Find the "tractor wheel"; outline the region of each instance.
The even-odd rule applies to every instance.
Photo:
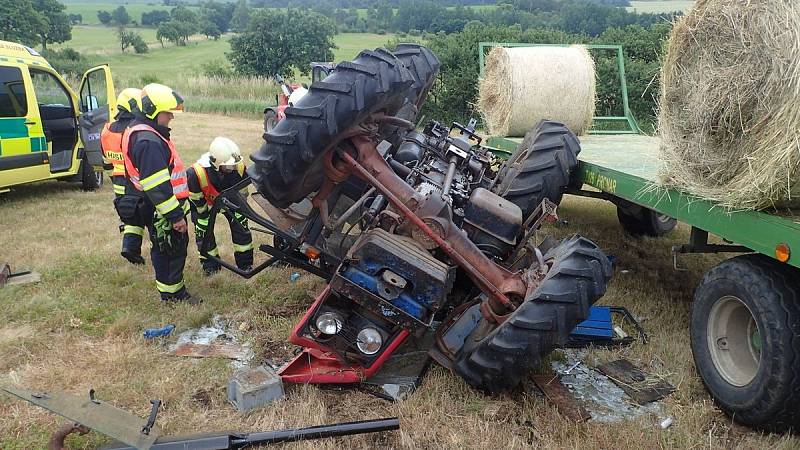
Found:
[[[762,255],[750,254],[726,260],[710,270],[696,290],[691,313],[691,345],[696,367],[705,385],[720,408],[735,420],[746,425],[774,432],[798,430],[800,426],[800,337],[800,287],[797,270]]]
[[[266,134],[272,131],[278,123],[276,111],[272,109],[266,109],[264,112],[264,130]]]
[[[378,112],[393,114],[405,103],[408,92],[417,80],[400,60],[391,53],[383,49],[372,51],[363,51],[351,62],[340,62],[326,79],[312,84],[307,94],[295,105],[286,109],[286,118],[280,121],[272,131],[264,135],[265,143],[251,158],[254,162],[248,172],[259,192],[276,207],[286,207],[318,189],[324,178],[322,156],[327,147],[348,129],[361,123],[371,115]]]
[[[493,191],[521,208],[523,215],[523,221],[527,219],[540,203],[546,198],[556,204],[560,203],[563,193],[569,184],[571,174],[577,166],[577,156],[580,151],[580,145],[576,136],[564,124],[544,119],[525,135],[524,139],[512,156],[499,170]]]
[[[631,204],[633,206],[623,205],[617,205],[617,215],[620,223],[625,231],[630,234],[636,236],[644,236],[659,237],[667,234],[674,229],[677,224],[677,220],[666,215],[657,212],[650,209]]]
[[[481,319],[474,331],[467,338],[454,363],[454,371],[475,388],[492,393],[498,392],[516,387],[524,376],[537,366],[543,357],[549,353],[558,345],[563,345],[577,324],[587,318],[591,304],[603,296],[612,273],[611,265],[607,257],[592,241],[576,235],[563,241],[545,254],[545,261],[552,264],[550,270],[532,296],[523,303],[501,324],[492,328],[485,319]]]

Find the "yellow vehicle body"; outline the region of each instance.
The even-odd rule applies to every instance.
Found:
[[[70,179],[83,182],[85,188],[98,187],[102,182],[103,160],[99,145],[99,131],[115,109],[115,92],[109,67],[105,65],[92,68],[84,74],[78,96],[46,60],[33,49],[17,43],[0,41],[0,192],[8,191],[10,187],[26,183],[54,179]]]

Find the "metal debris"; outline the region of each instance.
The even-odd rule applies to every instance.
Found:
[[[0,287],[7,285],[20,285],[38,282],[41,280],[40,274],[36,272],[28,271],[12,272],[9,263],[0,263]]]
[[[177,356],[196,357],[221,357],[231,359],[233,368],[241,368],[247,366],[255,356],[248,342],[240,343],[241,337],[235,328],[226,323],[220,315],[212,318],[211,326],[204,326],[198,329],[187,330],[179,335],[176,343],[170,348],[171,352]]]
[[[592,417],[587,411],[566,387],[561,383],[559,375],[547,369],[546,373],[533,375],[532,379],[537,386],[543,393],[549,402],[553,404],[562,415],[576,422],[584,422]],[[576,368],[579,363],[575,363],[568,371]]]
[[[650,376],[634,365],[629,361],[621,359],[598,366],[599,370],[608,377],[640,405],[644,405],[660,399],[675,391],[675,387],[662,378]]]
[[[656,402],[641,406],[632,402],[627,394],[607,377],[587,364],[581,364],[574,367],[570,374],[561,376],[561,381],[584,406],[591,415],[592,420],[605,423],[611,423],[626,420],[632,420],[646,415],[653,414],[661,417],[665,416],[662,403]],[[565,361],[552,361],[552,369],[558,373],[563,373],[568,369],[586,358],[588,351],[583,349],[564,349],[563,353]]]

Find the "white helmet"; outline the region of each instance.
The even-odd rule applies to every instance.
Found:
[[[307,94],[308,90],[304,87],[300,86],[293,91],[289,97],[288,101],[290,105],[294,106],[295,105],[299,102],[301,98]]]
[[[219,168],[221,166],[233,166],[239,163],[242,159],[238,145],[230,139],[225,137],[216,137],[210,145],[209,152],[209,161],[215,168]]]

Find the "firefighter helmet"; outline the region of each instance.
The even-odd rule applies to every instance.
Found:
[[[218,169],[222,166],[233,166],[239,163],[242,159],[238,145],[231,139],[224,137],[216,137],[210,145],[209,152],[209,161],[214,167]]]
[[[121,91],[116,100],[117,108],[131,113],[135,110],[141,110],[141,89],[135,88],[126,88]]]
[[[169,112],[174,113],[183,111],[184,101],[182,97],[170,88],[164,85],[155,83],[152,83],[145,86],[141,92],[141,101],[142,111],[147,118],[154,119],[161,112]]]

